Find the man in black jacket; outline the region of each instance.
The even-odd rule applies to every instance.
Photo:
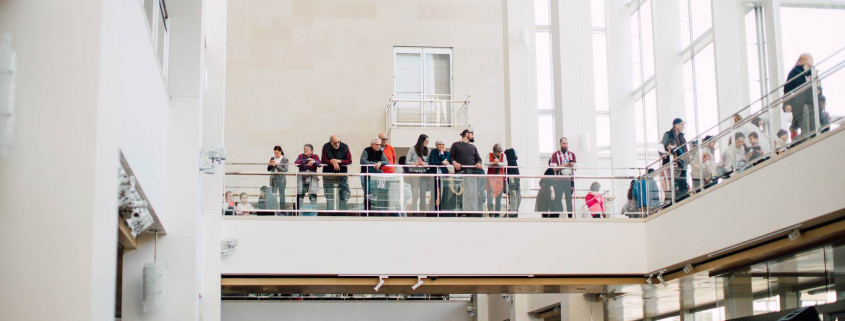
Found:
[[[328,173],[343,174],[347,173],[347,168],[352,162],[351,154],[348,145],[340,141],[339,135],[332,135],[329,142],[324,145],[322,151],[322,161],[325,166],[322,173]],[[347,207],[347,202],[350,196],[347,176],[326,176],[324,179],[324,191],[327,202],[327,210],[335,210],[335,188],[337,191],[337,201],[339,210],[345,210]],[[340,216],[343,214],[329,213],[329,216]]]
[[[516,177],[508,177],[507,183],[508,199],[508,211],[510,212],[507,217],[516,217],[521,201],[520,182],[520,178]],[[509,175],[519,175],[518,162],[518,158],[516,150],[513,147],[504,151],[507,161],[508,166],[507,173]]]
[[[667,153],[671,153],[677,159],[687,152],[686,140],[683,133],[685,122],[680,118],[673,119],[673,128],[670,130],[664,133],[661,143],[663,146],[667,146],[669,142],[673,142],[676,147],[672,150],[667,150]],[[685,161],[681,160],[677,162],[678,166],[676,170],[675,184],[676,190],[675,197],[677,201],[686,197],[688,193],[688,185],[686,182],[686,165]]]

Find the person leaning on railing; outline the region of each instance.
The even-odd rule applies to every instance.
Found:
[[[381,140],[377,137],[372,139],[370,147],[364,149],[360,157],[361,173],[383,173],[382,169],[384,165],[389,163],[381,148],[380,144]],[[376,185],[376,181],[369,176],[361,176],[361,184],[364,191],[364,204],[365,210],[370,210],[372,200],[377,198],[375,195]],[[384,216],[382,213],[377,216]]]
[[[571,218],[574,217],[573,193],[575,184],[573,175],[577,165],[576,155],[568,149],[568,140],[565,136],[559,139],[560,150],[556,151],[549,160],[548,165],[553,168],[556,175],[565,177],[555,178],[554,196],[550,210],[557,209],[564,210],[561,202],[565,200],[567,216]]]
[[[474,132],[468,128],[461,132],[461,140],[452,144],[450,151],[450,160],[454,167],[456,174],[483,174],[482,170],[482,159],[479,154],[477,148],[470,142],[474,142]],[[458,202],[457,210],[470,211],[479,211],[481,207],[484,183],[477,178],[468,176],[459,177],[463,180],[462,186],[453,185],[452,187],[456,189],[456,195],[458,188],[462,197],[457,198]],[[475,214],[469,214],[472,216],[478,216]]]
[[[301,202],[305,195],[308,194],[312,210],[316,210],[317,202],[317,196],[319,189],[319,178],[315,175],[303,175],[298,177],[296,185],[297,191],[297,209],[302,209]],[[313,145],[309,144],[305,144],[303,147],[303,154],[300,154],[295,161],[296,164],[300,173],[316,173],[318,166],[321,164],[319,156],[313,153]]]
[[[409,173],[414,174],[425,174],[428,170],[427,166],[429,155],[428,143],[430,138],[425,134],[421,134],[416,143],[407,153],[404,165],[409,165],[416,166],[407,168]],[[412,210],[417,210],[426,211],[426,191],[429,189],[433,182],[430,177],[421,177],[411,176],[407,178],[410,184],[412,192]],[[415,214],[414,216],[424,216],[424,214],[420,215]]]
[[[488,212],[495,212],[490,214],[491,217],[499,217],[498,213],[501,209],[501,201],[505,188],[506,178],[502,176],[496,176],[494,177],[488,177],[486,187],[485,185]],[[508,164],[500,144],[496,143],[493,147],[493,152],[488,154],[488,161],[484,162],[484,165],[488,167],[487,175],[505,175]],[[495,199],[495,207],[493,207],[493,199]]]
[[[346,174],[348,171],[346,166],[352,163],[351,153],[347,144],[341,142],[338,135],[332,135],[329,142],[324,145],[322,151],[322,161],[327,165],[323,167],[323,173],[340,174]],[[324,178],[324,192],[327,202],[327,210],[334,210],[336,199],[338,210],[347,210],[347,202],[350,197],[350,193],[347,176],[342,176],[328,176]],[[334,213],[329,213],[329,216],[340,216],[340,214]]]
[[[382,171],[387,174],[393,174],[397,170],[392,165],[397,164],[397,158],[394,147],[388,144],[389,137],[383,132],[378,134],[378,136],[381,141],[381,148],[388,161],[388,164],[384,164]],[[403,187],[398,182],[389,179],[384,182],[387,192],[386,206],[393,210],[400,210],[401,204],[400,206],[401,200],[398,199],[400,194],[399,189]]]
[[[448,174],[449,170],[445,166],[449,165],[450,152],[445,150],[445,142],[441,139],[437,139],[435,143],[436,149],[431,151],[428,157],[428,164],[433,167],[429,167],[428,172],[430,174]],[[432,188],[432,196],[429,205],[429,210],[441,211],[442,202],[446,199],[441,199],[444,195],[442,176],[438,175],[434,181],[434,185]]]

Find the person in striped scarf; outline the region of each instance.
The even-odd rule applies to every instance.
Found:
[[[559,141],[560,150],[556,151],[551,157],[548,164],[560,178],[556,178],[554,183],[555,197],[554,202],[560,203],[565,195],[566,211],[570,218],[574,217],[574,210],[572,197],[574,189],[574,179],[573,175],[577,165],[576,157],[573,152],[568,150],[568,138],[562,137]],[[562,208],[563,204],[560,204],[557,208]]]

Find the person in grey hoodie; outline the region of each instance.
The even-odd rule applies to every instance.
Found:
[[[284,155],[284,153],[281,147],[277,145],[274,148],[274,156],[271,158],[267,167],[267,171],[275,173],[284,173],[288,172],[288,160]],[[285,195],[286,177],[283,175],[270,175],[270,183],[273,194],[278,193],[279,198],[278,209],[285,209]],[[272,194],[265,196],[268,198],[276,196]]]

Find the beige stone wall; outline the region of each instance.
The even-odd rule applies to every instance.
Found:
[[[288,157],[296,157],[304,143],[311,143],[319,150],[332,133],[340,134],[343,141],[351,145],[354,160],[384,126],[384,109],[393,90],[393,46],[453,47],[454,94],[471,95],[472,102],[471,123],[476,130],[476,138],[481,152],[504,139],[503,45],[501,0],[364,0],[342,1],[298,0],[229,0],[225,140],[231,162],[265,162],[272,154],[272,146],[280,144]],[[448,141],[458,140],[457,135],[442,137]]]

